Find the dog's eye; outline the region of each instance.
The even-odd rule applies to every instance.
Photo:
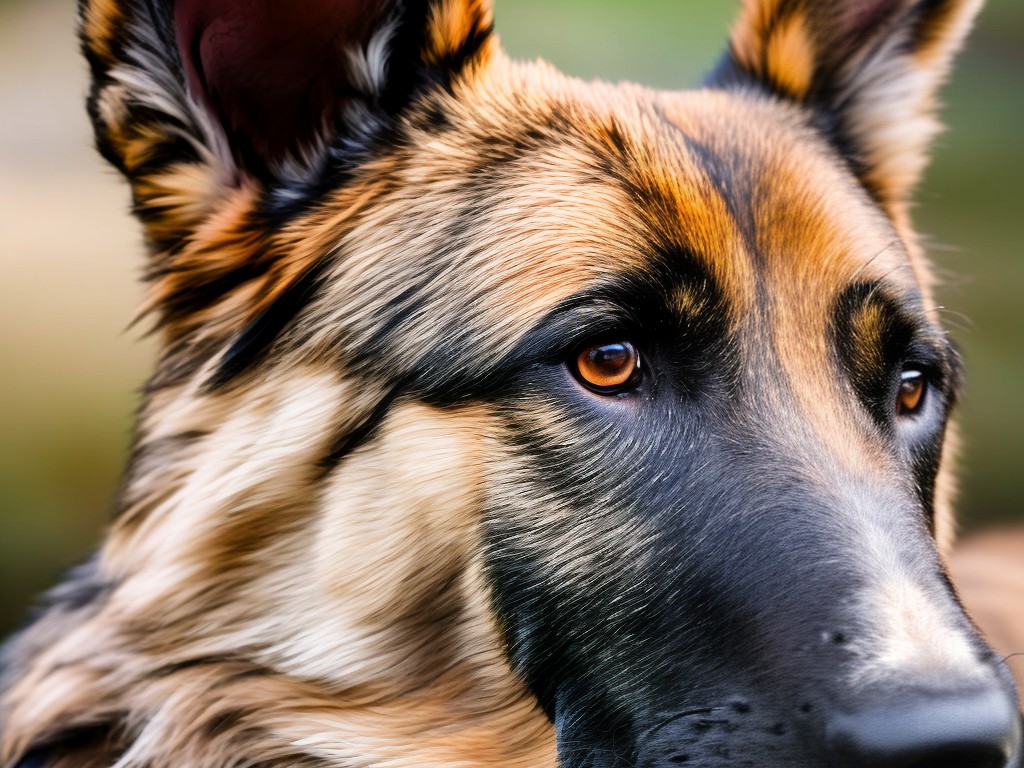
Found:
[[[902,372],[897,398],[897,416],[902,417],[913,416],[920,412],[924,404],[927,387],[927,382],[925,376],[919,369],[907,369]]]
[[[583,385],[595,393],[604,395],[617,394],[633,388],[639,383],[641,375],[640,356],[634,345],[628,341],[616,341],[590,345],[579,350],[571,366],[576,377]]]

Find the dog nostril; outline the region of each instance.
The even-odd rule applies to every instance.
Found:
[[[980,693],[923,698],[910,702],[890,703],[868,710],[833,718],[829,725],[829,740],[841,765],[848,766],[875,766],[879,768],[1008,768],[1011,757],[1019,753],[1021,742],[1021,721],[1014,702],[1000,689]]]

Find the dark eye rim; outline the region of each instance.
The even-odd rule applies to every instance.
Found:
[[[574,346],[565,361],[565,365],[576,382],[590,393],[605,397],[611,397],[622,396],[630,394],[638,388],[645,378],[644,365],[644,357],[638,344],[631,338],[627,336],[602,335],[598,337],[592,337]],[[636,360],[634,368],[629,378],[621,384],[607,387],[596,385],[586,379],[579,370],[578,359],[584,351],[597,347],[614,344],[626,344],[633,349]]]

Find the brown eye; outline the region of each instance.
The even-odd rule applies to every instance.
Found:
[[[584,386],[599,394],[612,394],[632,388],[639,382],[640,372],[640,360],[638,352],[631,342],[622,341],[588,346],[579,351],[574,362],[574,374]]]
[[[912,369],[902,371],[897,400],[897,415],[901,417],[912,416],[918,413],[923,405],[927,386],[924,374],[917,370]]]

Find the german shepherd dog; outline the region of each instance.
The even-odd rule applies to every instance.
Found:
[[[46,610],[5,648],[0,717],[3,766],[116,768],[457,768],[764,767],[997,768],[1021,765],[1021,732],[1012,680],[963,612],[943,564],[952,536],[946,426],[960,380],[958,357],[937,320],[930,274],[907,213],[934,132],[935,93],[979,6],[975,0],[746,0],[726,53],[700,90],[679,93],[575,80],[542,63],[514,63],[499,49],[487,0],[83,0],[79,28],[93,78],[89,106],[100,152],[127,177],[149,249],[147,312],[156,320],[162,353],[146,393],[116,518],[100,551],[51,594]]]

